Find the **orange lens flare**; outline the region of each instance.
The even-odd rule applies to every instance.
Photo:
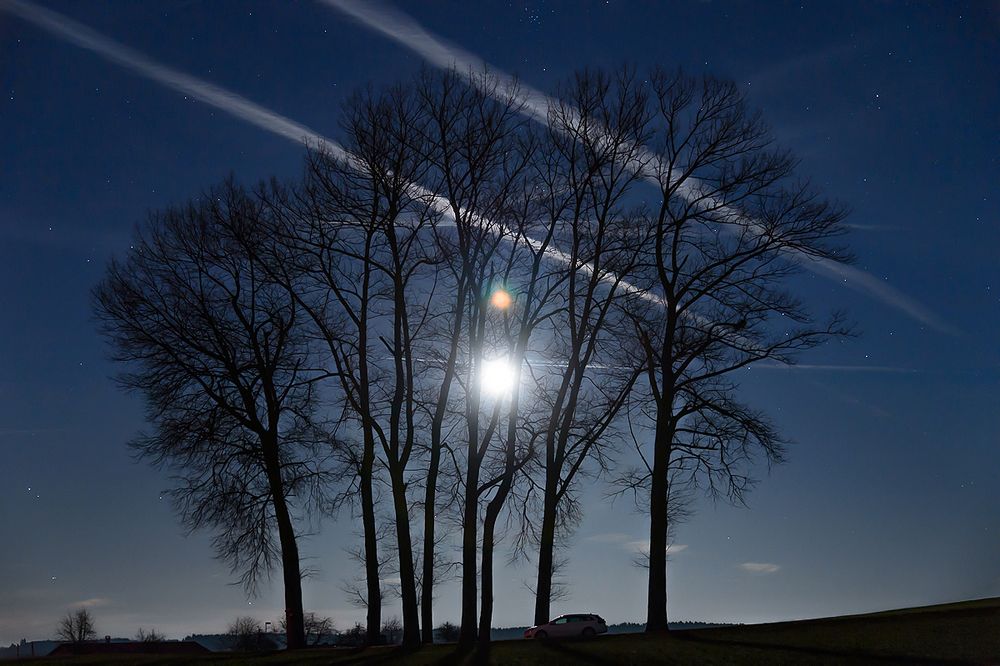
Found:
[[[498,289],[491,295],[490,302],[493,307],[502,310],[508,309],[512,304],[513,300],[511,295],[506,291],[502,289]]]

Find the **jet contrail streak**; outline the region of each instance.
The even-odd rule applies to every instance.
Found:
[[[154,61],[143,54],[106,37],[95,31],[65,16],[23,0],[0,0],[0,9],[31,23],[70,43],[99,55],[110,61],[178,92],[186,94],[274,134],[305,144],[325,144],[339,157],[346,157],[346,153],[336,143],[311,129],[265,108],[237,94]]]
[[[476,71],[489,70],[503,85],[507,92],[517,88],[518,96],[524,99],[527,114],[541,123],[548,123],[548,109],[552,99],[544,93],[519,82],[512,76],[492,67],[478,56],[444,40],[426,30],[416,21],[408,15],[375,2],[367,2],[355,0],[318,0],[322,3],[349,16],[369,28],[386,36],[416,53],[430,63],[442,69],[452,68]]]
[[[490,66],[482,58],[431,33],[409,15],[373,1],[349,0],[318,0],[411,50],[436,67],[476,71],[488,70],[502,85],[506,94],[516,89],[523,98],[525,113],[540,123],[548,124],[548,108],[555,100],[542,92],[518,82],[514,77]],[[942,320],[920,303],[867,272],[845,264],[823,258],[812,257],[796,252],[795,260],[809,270],[876,299],[939,331],[954,335],[960,333],[957,329]],[[693,182],[679,191],[682,196],[697,196],[697,181]],[[643,161],[659,161],[659,156],[647,149],[642,148]],[[720,206],[720,210],[727,215],[744,216],[726,206]]]
[[[224,111],[269,132],[306,145],[323,145],[335,157],[362,171],[366,168],[358,159],[336,142],[307,127],[267,109],[235,93],[157,62],[67,17],[24,0],[0,0],[0,10],[5,10],[75,45],[95,53],[144,77]],[[438,212],[453,219],[451,207],[446,199],[418,184],[411,184],[413,196],[423,198]],[[571,257],[558,249],[550,247],[544,250],[547,255],[565,264],[573,263]],[[538,252],[544,244],[525,235],[525,242]],[[497,225],[497,230],[504,235],[512,234],[511,230],[502,225]],[[634,286],[621,281],[621,287],[632,292],[639,292]],[[643,294],[647,298],[662,302],[656,295]],[[582,265],[580,270],[593,271],[590,265]]]
[[[259,105],[235,93],[157,62],[140,53],[56,12],[38,6],[24,0],[0,0],[0,11],[6,11],[41,28],[66,41],[96,54],[137,74],[210,105],[269,132],[305,145],[322,145],[334,156],[359,169],[364,169],[357,159],[336,142],[309,128]],[[435,209],[448,217],[452,217],[447,200],[414,183],[414,195],[428,198]],[[550,246],[545,253],[567,265],[571,262],[569,255]],[[641,290],[623,280],[619,286],[627,292],[636,293]],[[526,236],[525,241],[537,251],[542,246],[539,241]],[[645,292],[642,297],[662,303],[656,295]],[[589,265],[580,267],[585,271],[593,270]],[[501,228],[501,233],[509,233],[509,229]],[[535,90],[534,95],[545,97]]]
[[[23,0],[0,0],[0,10],[5,10],[75,45],[95,53],[138,74],[179,92],[186,93],[203,102],[233,115],[271,133],[305,144],[321,144],[333,155],[359,170],[364,170],[364,165],[336,142],[304,126],[267,109],[230,91],[161,64],[58,13],[37,6]],[[425,198],[434,209],[448,218],[453,218],[451,207],[446,199],[417,184],[412,184],[414,196]],[[664,301],[656,295],[641,290],[622,280],[619,287],[630,293],[640,293],[642,297],[660,303]],[[548,256],[568,265],[573,262],[569,254],[548,246],[544,251]],[[536,251],[542,250],[542,242],[524,235],[524,241]],[[499,234],[508,235],[512,232],[503,225],[498,225]],[[588,273],[594,269],[587,263],[579,268]],[[606,280],[613,281],[614,277],[606,276]]]
[[[335,141],[307,127],[267,109],[235,93],[157,62],[148,57],[56,12],[38,6],[24,0],[0,0],[0,10],[7,11],[43,29],[68,42],[99,55],[112,62],[176,91],[186,94],[269,132],[306,145],[322,145],[336,158],[344,161],[356,169],[364,170],[364,165]],[[449,218],[453,218],[451,207],[446,199],[417,184],[412,184],[413,194],[428,201],[433,208]],[[549,246],[545,251],[548,256],[567,264],[571,263],[570,255]],[[543,243],[526,236],[525,241],[536,251],[541,249]],[[511,234],[511,230],[500,224],[497,229],[503,235]],[[637,291],[635,287],[622,282],[622,288]],[[582,270],[593,270],[588,264]]]

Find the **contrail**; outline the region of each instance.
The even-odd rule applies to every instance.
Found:
[[[257,104],[235,93],[157,62],[137,51],[121,44],[67,17],[24,0],[0,0],[0,10],[6,11],[35,25],[66,41],[96,54],[137,74],[217,108],[264,130],[305,145],[322,145],[334,156],[358,168],[362,168],[356,158],[335,141],[305,126]],[[451,211],[445,199],[418,185],[414,185],[414,194],[429,198],[433,207],[450,217]],[[570,256],[552,247],[546,249],[548,255],[564,263],[570,263]],[[621,289],[634,293],[640,291],[631,284],[620,282]],[[527,237],[526,241],[535,249],[541,248],[541,242]],[[535,90],[536,110],[543,108],[537,100],[546,96]],[[642,293],[645,298],[658,300],[654,294]]]
[[[306,145],[323,145],[335,157],[360,170],[366,168],[359,160],[335,141],[305,126],[261,106],[235,93],[157,62],[148,57],[56,12],[38,6],[25,0],[0,0],[0,10],[5,10],[75,45],[95,53],[144,77],[210,105],[269,132]],[[448,200],[418,184],[411,184],[413,194],[417,197],[425,198],[435,210],[451,218],[452,213]],[[550,246],[545,251],[547,255],[566,264],[572,263],[571,256]],[[541,250],[542,242],[526,236],[525,241],[536,250]],[[498,224],[499,233],[510,234],[510,229]],[[638,291],[635,287],[622,282],[622,288]],[[593,270],[588,264],[582,270]]]
[[[308,146],[322,145],[335,157],[358,169],[364,168],[357,158],[335,141],[303,125],[259,105],[235,93],[157,62],[137,51],[121,44],[67,17],[24,0],[0,0],[0,11],[6,11],[41,28],[66,41],[96,54],[135,73],[228,113],[266,131]],[[417,184],[412,184],[414,195],[427,198],[435,209],[448,217],[454,217],[446,199]],[[644,298],[665,304],[662,298],[639,289],[626,281],[619,281],[620,288],[631,293],[639,293]],[[572,263],[571,257],[558,249],[550,247],[545,250],[546,254],[566,264]],[[526,236],[525,241],[536,250],[541,248],[542,242]],[[539,91],[533,91],[537,111],[543,109],[536,99],[545,97]],[[586,263],[579,268],[588,272],[594,268]],[[506,227],[500,226],[501,233],[510,233]]]
[[[235,93],[157,62],[143,54],[109,38],[61,14],[38,6],[25,0],[0,0],[0,8],[41,28],[70,43],[94,53],[112,62],[176,91],[186,94],[269,132],[306,145],[322,145],[335,157],[360,170],[366,168],[359,160],[335,141],[303,125],[259,105]],[[411,184],[413,195],[426,199],[435,210],[451,218],[452,211],[446,199],[417,184]],[[568,254],[552,247],[545,249],[549,256],[567,264],[573,262]],[[543,243],[525,236],[525,242],[538,251]],[[501,234],[512,233],[505,226],[498,225]],[[635,290],[636,288],[623,283],[623,288]],[[592,268],[584,265],[584,271]]]
[[[548,124],[548,107],[556,100],[538,90],[519,82],[512,76],[490,65],[477,55],[450,43],[427,30],[409,15],[371,0],[318,0],[411,50],[435,66],[470,71],[488,70],[501,84],[507,93],[516,89],[524,99],[524,112],[538,122]],[[867,272],[835,261],[796,253],[796,260],[808,270],[832,279],[845,286],[868,295],[939,331],[954,335],[960,334],[957,329],[942,320],[920,303]],[[697,196],[697,183],[680,191],[682,196]],[[647,149],[643,149],[643,158],[659,161],[659,156]],[[739,212],[722,205],[723,212],[742,217]]]
[[[480,57],[429,32],[409,15],[386,6],[376,1],[340,0],[318,0],[356,20],[369,28],[386,36],[416,53],[431,64],[443,69],[453,68],[469,71],[482,71],[487,70],[501,82],[507,91],[517,89],[518,97],[523,97],[527,114],[541,123],[547,123],[548,108],[553,99],[544,93],[519,82],[512,76],[492,67]]]
[[[64,40],[178,92],[186,94],[269,132],[306,145],[326,144],[333,153],[345,159],[348,154],[335,142],[305,126],[267,109],[235,93],[156,62],[143,54],[106,37],[95,31],[61,14],[22,0],[0,0],[0,10],[6,11]]]

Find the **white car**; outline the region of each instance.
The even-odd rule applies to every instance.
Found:
[[[525,631],[524,637],[541,639],[571,637],[592,637],[608,631],[607,624],[601,616],[594,614],[564,614],[546,623],[531,627]]]

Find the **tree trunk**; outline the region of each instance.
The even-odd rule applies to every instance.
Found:
[[[367,593],[367,613],[366,644],[373,645],[381,642],[381,586],[374,500],[374,480],[375,440],[370,412],[368,362],[368,315],[371,274],[370,256],[373,238],[373,234],[370,230],[366,235],[364,249],[365,262],[362,279],[361,306],[359,315],[358,342],[359,400],[361,411],[364,447],[360,472],[360,488],[364,537],[364,552]]]
[[[669,630],[667,616],[667,578],[666,574],[669,482],[668,473],[673,437],[673,427],[671,418],[666,415],[659,415],[657,422],[654,449],[654,458],[650,494],[650,530],[648,568],[647,621],[646,632],[665,632]]]
[[[285,501],[276,501],[275,511],[278,518],[283,574],[287,636],[287,646],[289,650],[305,647],[305,636],[299,555],[296,541]]]
[[[432,441],[428,473],[426,483],[424,507],[423,562],[423,570],[421,592],[421,614],[422,642],[426,644],[433,643],[433,594],[434,578],[435,526],[436,487],[440,461],[440,444],[433,441],[433,436]]]
[[[302,597],[300,561],[294,529],[284,493],[276,440],[268,436],[263,447],[266,471],[269,482],[278,531],[281,554],[285,607],[287,650],[293,650],[305,647],[305,636]]]
[[[465,650],[473,645],[477,636],[477,614],[478,596],[477,592],[478,536],[478,512],[480,492],[479,485],[482,461],[480,450],[480,432],[479,411],[481,406],[479,385],[473,385],[466,408],[467,446],[467,468],[463,514],[461,620],[459,646]],[[482,330],[486,320],[480,312],[478,320],[470,320],[470,347],[482,361]],[[478,382],[480,377],[474,376],[473,381]]]
[[[400,585],[403,619],[403,647],[417,647],[421,641],[412,545],[408,508],[404,481],[399,470],[394,468],[391,474],[399,565]]]
[[[493,605],[493,562],[495,526],[503,501],[497,502],[500,492],[488,505],[484,522],[481,567],[481,609],[479,623],[479,642],[488,643],[491,638],[491,632]]]
[[[425,490],[424,510],[423,559],[423,574],[421,590],[421,609],[422,643],[432,644],[434,639],[433,606],[436,543],[435,538],[436,490],[439,471],[443,436],[442,430],[452,383],[456,372],[456,365],[463,321],[462,315],[465,301],[465,290],[462,281],[458,289],[458,297],[455,313],[455,320],[452,328],[450,349],[431,427],[431,444],[429,464]]]
[[[557,504],[555,494],[554,479],[547,479],[539,544],[538,572],[537,576],[534,621],[536,625],[546,623],[550,619],[552,584],[554,561],[554,542]]]
[[[479,640],[484,643],[488,643],[491,638],[491,632],[493,605],[493,563],[495,530],[496,524],[513,484],[514,468],[514,440],[509,439],[504,475],[496,494],[487,507],[484,520],[482,554],[481,579],[481,608],[479,628]]]
[[[466,481],[466,492],[463,519],[461,623],[459,641],[460,646],[469,647],[475,642],[477,633],[477,556],[478,496],[479,474],[478,461],[470,458]],[[470,446],[470,456],[478,456],[474,446]]]
[[[366,441],[360,477],[360,488],[364,537],[364,552],[367,593],[367,623],[366,643],[371,646],[380,642],[381,618],[381,591],[374,503],[373,482],[372,477],[374,453],[374,443]]]

